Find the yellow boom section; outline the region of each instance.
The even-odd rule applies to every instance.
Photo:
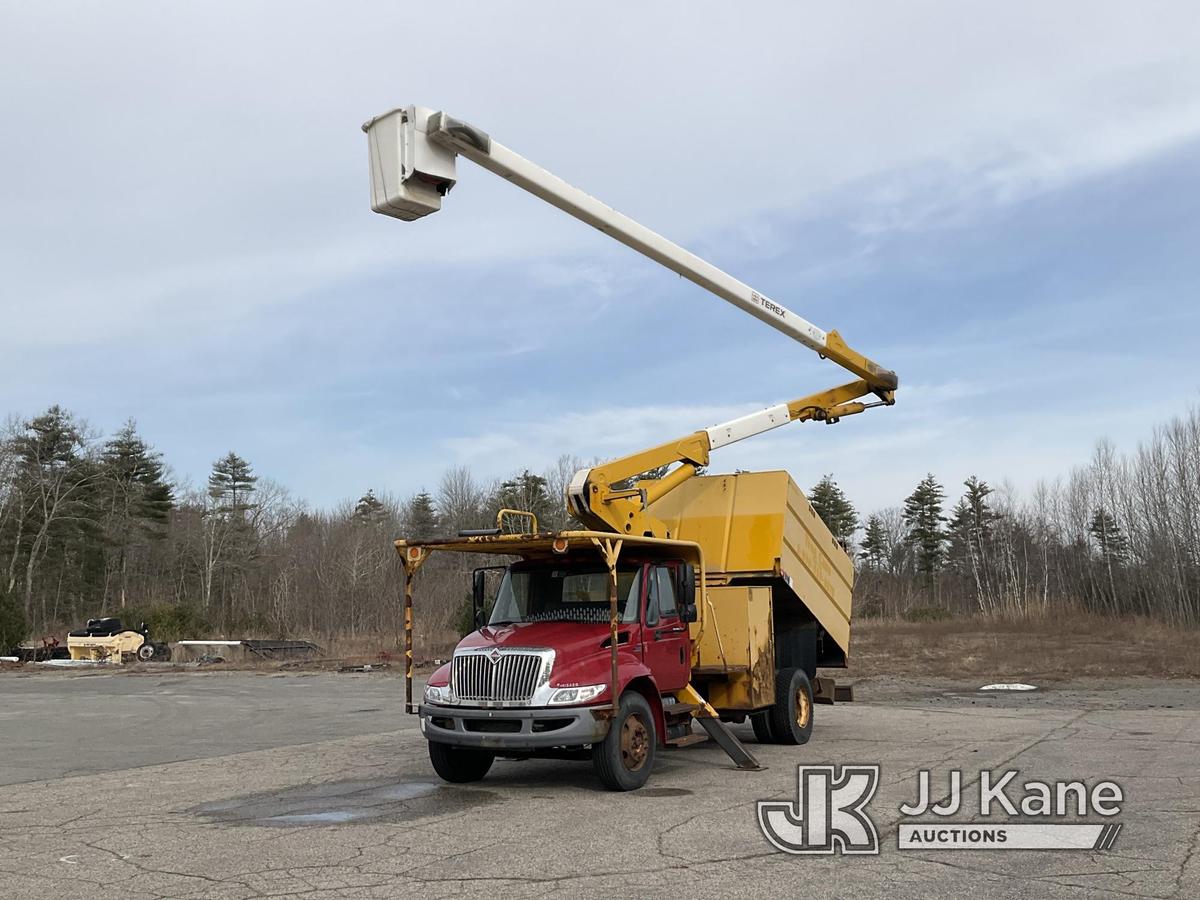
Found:
[[[570,511],[589,528],[626,534],[670,539],[676,537],[671,527],[648,510],[650,506],[694,476],[700,468],[708,465],[711,449],[740,438],[736,435],[722,441],[722,429],[732,430],[736,422],[692,433],[692,434],[594,467],[578,474],[569,491],[568,504]],[[795,421],[815,420],[833,424],[845,416],[860,413],[871,407],[894,404],[893,391],[882,391],[872,387],[865,379],[855,381],[791,401],[780,411],[779,421],[771,421],[751,433]],[[636,479],[640,475],[665,466],[675,466],[661,478]],[[878,396],[877,402],[865,403],[859,399],[869,395]],[[628,487],[615,487],[635,479]]]

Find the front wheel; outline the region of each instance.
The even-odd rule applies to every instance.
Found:
[[[621,697],[617,713],[612,720],[606,738],[592,747],[593,764],[597,775],[606,788],[615,791],[629,791],[638,789],[646,783],[653,767],[657,746],[654,715],[649,703],[640,693],[632,691]]]
[[[458,747],[438,742],[429,741],[429,756],[434,769],[443,780],[453,783],[466,783],[478,781],[484,778],[494,761],[495,753],[480,749]]]

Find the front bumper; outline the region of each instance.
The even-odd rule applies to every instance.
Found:
[[[493,709],[423,704],[418,709],[422,732],[428,740],[457,746],[506,750],[527,750],[588,745],[602,741],[609,731],[608,719],[595,717],[592,711],[608,707],[553,707]]]

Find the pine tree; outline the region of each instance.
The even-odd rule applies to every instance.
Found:
[[[917,557],[917,570],[922,575],[927,592],[932,596],[936,577],[944,558],[946,537],[944,528],[945,518],[943,514],[944,489],[930,472],[918,485],[905,501],[904,521],[908,529],[905,542],[915,550]]]
[[[993,489],[984,481],[973,475],[964,480],[965,493],[962,499],[965,503],[969,516],[970,527],[980,543],[991,539],[994,523],[1003,518],[1002,514],[992,508],[987,498],[993,493]]]
[[[14,592],[18,575],[17,560],[22,559],[23,602],[21,611],[26,621],[33,621],[33,598],[35,577],[41,563],[53,552],[57,570],[68,573],[74,583],[65,587],[78,596],[92,592],[96,567],[90,563],[101,551],[96,515],[96,488],[99,472],[85,426],[57,404],[42,415],[25,422],[12,442],[16,460],[14,488],[22,503],[16,525],[15,551],[11,554],[3,586],[6,592]],[[44,594],[40,621],[46,621]]]
[[[848,546],[853,535],[859,528],[858,515],[843,491],[833,479],[832,474],[826,474],[812,489],[808,498],[814,510],[837,540],[844,546]]]
[[[498,510],[504,508],[526,511],[534,514],[540,523],[552,520],[556,508],[548,493],[546,479],[523,469],[521,473],[502,483],[497,494],[493,499],[493,509]],[[528,527],[527,523],[521,522],[520,527]]]
[[[972,555],[972,538],[970,526],[970,510],[965,498],[960,498],[951,513],[947,534],[948,547],[946,552],[951,569],[962,575],[970,575]]]
[[[355,522],[365,525],[375,525],[387,518],[387,508],[374,494],[371,488],[366,493],[360,497],[355,506],[353,517]]]
[[[252,497],[257,479],[247,461],[232,451],[215,462],[208,480],[208,492],[220,512],[231,518],[245,520],[247,511],[253,508]]]
[[[427,491],[423,490],[410,501],[406,534],[410,539],[421,540],[432,538],[437,533],[438,523],[437,512],[431,496]]]
[[[165,479],[161,454],[155,451],[137,434],[135,422],[131,419],[105,444],[101,454],[102,470],[107,482],[131,492],[131,508],[134,515],[145,522],[149,528],[157,530],[165,524],[174,501],[172,486]]]
[[[890,537],[885,524],[880,516],[873,514],[867,519],[861,548],[860,557],[868,569],[878,572],[886,570],[890,546]]]
[[[223,572],[235,579],[243,571],[255,554],[257,538],[249,513],[254,509],[253,496],[257,479],[247,461],[232,451],[215,462],[208,478],[208,495],[211,505],[204,514],[204,557],[202,573],[203,605],[206,610],[210,609],[218,576]]]
[[[980,567],[986,566],[994,523],[1003,517],[989,505],[988,498],[994,491],[986,482],[973,475],[964,481],[965,492],[954,508],[949,525],[949,556],[952,563],[964,574],[975,573],[978,577]]]
[[[1100,553],[1101,558],[1106,564],[1119,565],[1127,560],[1129,553],[1129,545],[1127,540],[1114,517],[1103,507],[1097,507],[1094,511],[1088,530],[1095,541]]]
[[[1097,507],[1094,512],[1088,530],[1098,547],[1100,554],[1100,561],[1104,570],[1103,577],[1106,584],[1106,602],[1114,611],[1119,605],[1118,579],[1129,556],[1129,543],[1114,517],[1103,507]]]
[[[105,512],[105,529],[108,542],[115,552],[120,607],[124,608],[127,602],[129,554],[142,539],[158,540],[164,538],[169,515],[174,503],[173,488],[165,479],[161,455],[153,451],[138,435],[134,421],[130,420],[104,446],[101,455]]]

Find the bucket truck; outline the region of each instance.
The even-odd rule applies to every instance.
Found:
[[[465,158],[610,236],[762,321],[848,371],[854,380],[582,470],[571,480],[565,501],[581,529],[547,532],[528,511],[500,510],[494,529],[463,532],[454,537],[395,541],[405,572],[406,712],[418,714],[436,773],[452,783],[483,779],[495,758],[589,758],[606,788],[631,791],[646,783],[658,752],[712,738],[740,768],[758,769],[757,759],[726,724],[750,720],[758,742],[804,744],[813,732],[813,705],[845,696],[818,668],[845,667],[850,635],[853,564],[785,471],[700,475],[714,450],[795,421],[836,421],[893,402],[898,376],[851,348],[836,331],[825,331],[758,291],[517,154],[471,124],[425,107],[409,105],[366,121],[373,211],[411,222],[437,211],[455,184],[457,158]],[[414,704],[412,679],[413,591],[418,569],[437,551],[509,558],[494,596],[486,596],[486,567],[475,570],[472,585],[476,629],[458,644],[451,660],[429,676],[421,704]]]

